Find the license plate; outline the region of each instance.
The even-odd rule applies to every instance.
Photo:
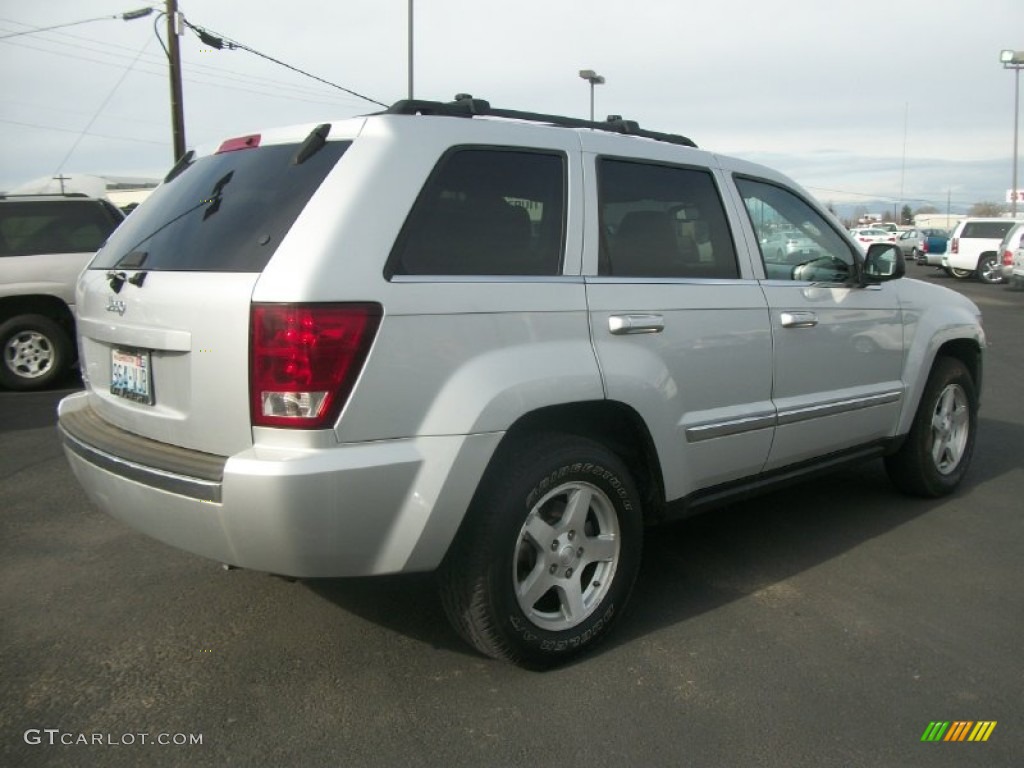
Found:
[[[113,395],[139,403],[150,405],[154,403],[151,375],[151,358],[149,352],[137,352],[119,349],[112,349],[111,354],[112,358],[110,391]]]

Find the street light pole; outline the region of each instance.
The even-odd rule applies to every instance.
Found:
[[[590,85],[590,121],[594,122],[594,86],[598,84],[605,84],[605,77],[598,75],[594,70],[587,69],[579,71],[579,76],[583,79],[588,81]]]
[[[1002,50],[1000,56],[1000,60],[1003,64],[1004,69],[1011,69],[1015,70],[1014,91],[1014,118],[1013,141],[1013,162],[1011,196],[1011,216],[1016,219],[1017,213],[1018,187],[1018,147],[1019,125],[1019,81],[1020,71],[1024,66],[1024,51]]]

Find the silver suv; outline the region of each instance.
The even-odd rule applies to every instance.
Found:
[[[297,577],[334,577],[436,570],[444,606],[458,632],[481,652],[531,667],[550,667],[592,647],[624,612],[640,563],[644,527],[849,461],[883,457],[896,487],[925,497],[950,493],[964,478],[974,446],[985,340],[977,307],[954,292],[903,277],[903,258],[895,244],[874,245],[864,254],[830,215],[789,179],[766,168],[699,150],[685,137],[647,132],[624,120],[596,123],[494,108],[465,96],[453,102],[400,102],[380,115],[241,136],[187,156],[99,253],[77,286],[86,390],[61,402],[59,420],[68,459],[89,496],[111,515],[168,544],[229,564]],[[800,260],[759,247],[780,232],[797,233],[814,244]]]
[[[13,389],[26,390],[46,387],[66,373],[75,359],[74,334],[74,295],[77,278],[100,246],[125,217],[110,201],[78,194],[61,195],[0,195],[0,356],[0,385]]]

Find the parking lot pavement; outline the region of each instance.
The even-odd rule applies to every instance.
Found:
[[[892,492],[879,464],[870,464],[650,532],[632,616],[598,652],[567,668],[539,675],[475,656],[448,628],[429,576],[294,583],[257,573],[233,571],[151,541],[92,508],[77,487],[55,439],[53,408],[64,392],[0,393],[0,592],[4,619],[0,633],[0,764],[15,766],[259,765],[548,766],[1018,766],[1024,763],[1024,674],[1021,662],[1024,445],[1023,293],[946,279],[934,270],[910,267],[911,275],[947,284],[979,301],[990,342],[977,453],[965,488],[951,499],[911,501]],[[921,742],[934,721],[997,722],[987,742]]]

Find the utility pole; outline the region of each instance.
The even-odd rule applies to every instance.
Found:
[[[183,157],[186,151],[183,105],[183,100],[179,38],[182,33],[182,26],[177,4],[177,0],[166,0],[166,9],[170,84],[174,159],[175,163]]]

